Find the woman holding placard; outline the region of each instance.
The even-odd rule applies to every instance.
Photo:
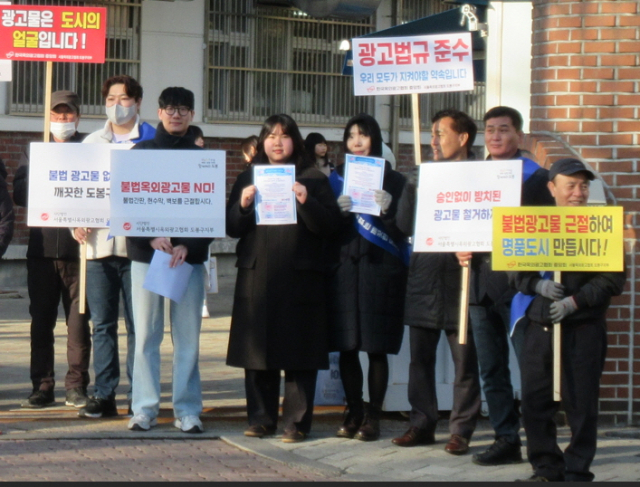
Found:
[[[398,354],[402,341],[404,300],[409,252],[404,236],[395,223],[397,203],[407,178],[392,169],[389,162],[385,160],[382,188],[375,190],[374,199],[381,209],[379,216],[351,212],[353,201],[344,189],[345,164],[339,165],[329,178],[343,216],[340,229],[331,240],[330,247],[333,258],[329,281],[330,350],[340,351],[340,370],[347,403],[347,412],[344,423],[337,431],[337,436],[368,441],[379,439],[379,421],[388,381],[388,365],[387,354]],[[378,158],[382,156],[383,144],[380,128],[375,119],[368,115],[362,114],[351,119],[346,126],[343,137],[345,153]],[[364,376],[359,357],[360,351],[369,353],[368,385],[370,399],[365,412],[363,397]]]
[[[251,167],[239,175],[232,189],[227,206],[227,235],[240,239],[236,248],[238,273],[235,291],[227,359],[227,365],[244,368],[249,427],[245,432],[246,436],[257,437],[275,434],[277,427],[281,370],[285,370],[285,383],[283,409],[284,442],[297,442],[305,439],[311,428],[317,369],[328,368],[328,343],[324,286],[324,241],[340,223],[340,212],[326,177],[313,166],[313,162],[306,156],[303,139],[294,120],[287,115],[273,115],[266,120],[259,135],[258,150]],[[254,185],[255,175],[267,165],[281,165],[283,170],[295,166],[295,181],[291,189],[295,196],[295,219],[293,224],[257,224],[257,207],[265,188]],[[286,188],[283,199],[288,197]]]

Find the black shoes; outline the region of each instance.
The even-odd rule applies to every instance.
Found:
[[[114,417],[118,415],[118,413],[115,398],[111,399],[104,399],[95,397],[91,397],[87,402],[86,406],[80,409],[78,415],[81,417],[91,418]]]
[[[537,475],[534,475],[530,477],[525,479],[516,479],[515,482],[550,482],[548,481],[550,480],[545,477]]]
[[[82,408],[86,406],[88,401],[88,398],[86,394],[86,389],[81,387],[77,387],[66,391],[66,399],[65,404],[68,406],[72,406],[76,408]]]
[[[369,404],[362,424],[353,438],[362,441],[374,441],[378,439],[380,435],[380,424],[381,408]]]
[[[51,406],[55,403],[55,399],[54,395],[53,390],[47,391],[39,390],[35,390],[21,405],[22,408],[38,409],[47,407]]]
[[[293,429],[291,430],[285,430],[282,437],[282,442],[287,443],[296,443],[301,442],[305,440],[307,436],[307,434],[297,429]]]
[[[511,443],[504,437],[500,437],[484,452],[479,454],[475,454],[472,459],[473,463],[482,466],[493,466],[519,463],[523,463],[520,444]]]
[[[343,423],[336,432],[337,437],[352,439],[355,436],[362,424],[364,417],[364,413],[362,404],[352,407],[348,407],[346,411],[345,418]]]

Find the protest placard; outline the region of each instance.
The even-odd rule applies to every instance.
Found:
[[[105,53],[107,9],[103,7],[45,6],[10,5],[0,5],[0,17],[3,25],[0,31],[0,58],[18,61],[72,62],[87,63],[105,63]]]
[[[352,39],[353,55],[354,91],[355,96],[463,91],[474,89],[473,63],[471,34],[467,32],[404,37],[365,37]]]
[[[95,228],[109,226],[110,200],[110,155],[113,150],[128,149],[125,145],[115,144],[31,143],[30,149],[29,184],[27,226],[54,227],[84,227]]]
[[[492,269],[497,270],[524,271],[569,271],[616,272],[624,270],[624,257],[623,236],[624,224],[622,207],[503,207],[494,209]]]
[[[416,220],[413,251],[418,252],[454,252],[463,251],[486,252],[491,251],[493,235],[492,218],[494,206],[519,206],[521,197],[522,161],[517,160],[507,161],[481,161],[434,163],[425,163],[420,166]]]
[[[222,237],[226,236],[225,225],[225,152],[214,150],[133,150],[113,152],[111,162],[111,231],[112,235],[158,237]]]

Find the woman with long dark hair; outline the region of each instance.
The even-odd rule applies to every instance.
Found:
[[[333,264],[329,279],[329,297],[330,349],[340,352],[340,371],[347,402],[347,412],[343,425],[337,430],[337,436],[368,441],[376,440],[380,435],[379,421],[388,381],[388,365],[387,354],[397,354],[402,343],[404,301],[409,251],[405,236],[396,226],[395,217],[399,198],[406,181],[405,177],[392,169],[389,162],[385,161],[383,189],[375,191],[375,200],[381,207],[380,217],[351,213],[352,199],[342,193],[344,164],[338,166],[329,178],[343,215],[341,229],[329,240],[329,247],[333,255]],[[382,158],[382,139],[379,125],[372,116],[361,114],[348,121],[343,138],[345,153]],[[368,377],[369,402],[365,411],[363,399],[363,372],[359,357],[360,351],[367,352],[369,360]]]
[[[319,133],[313,132],[308,134],[305,140],[305,148],[308,155],[315,164],[315,167],[325,174],[327,176],[329,176],[334,167],[329,161],[328,156],[328,149],[327,142],[324,136]]]
[[[227,207],[227,235],[240,239],[236,248],[238,273],[235,291],[227,360],[227,365],[244,368],[249,426],[244,435],[255,437],[275,434],[277,428],[281,370],[285,371],[283,414],[283,442],[297,442],[305,439],[311,427],[317,370],[328,368],[328,344],[324,287],[324,241],[337,227],[341,219],[340,212],[326,177],[315,168],[305,153],[303,140],[295,121],[287,115],[273,115],[266,120],[259,136],[258,152],[253,161],[253,166],[268,164],[294,164],[296,168],[295,182],[292,189],[296,198],[297,223],[292,225],[257,225],[254,203],[257,191],[253,181],[253,169],[248,169],[239,175],[232,189]]]

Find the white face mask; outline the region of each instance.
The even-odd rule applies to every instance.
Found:
[[[137,113],[137,107],[135,104],[128,107],[124,107],[118,104],[116,104],[106,108],[106,114],[109,121],[113,124],[117,125],[121,125],[125,124],[131,120]]]
[[[75,134],[76,130],[76,126],[75,122],[50,122],[50,131],[56,139],[62,140],[66,140],[70,138]]]

